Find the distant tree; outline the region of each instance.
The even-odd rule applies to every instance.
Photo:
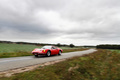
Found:
[[[96,48],[101,49],[120,49],[120,45],[114,45],[110,44],[107,44],[103,45],[97,45]]]
[[[61,47],[61,44],[59,43],[55,46]]]
[[[61,45],[64,47],[65,47],[69,46],[66,44]]]
[[[70,47],[73,48],[75,46],[72,44],[70,44]]]

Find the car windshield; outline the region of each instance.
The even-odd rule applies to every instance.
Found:
[[[51,49],[51,46],[44,46],[40,49]]]

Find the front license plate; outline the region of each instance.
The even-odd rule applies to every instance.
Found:
[[[35,55],[37,55],[36,53]]]

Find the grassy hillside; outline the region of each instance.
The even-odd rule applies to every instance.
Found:
[[[32,55],[31,52],[33,49],[37,48],[41,48],[42,46],[31,45],[25,44],[10,44],[4,43],[0,43],[0,58],[11,57],[24,56],[28,56]],[[63,47],[59,47],[64,50],[64,52],[78,51],[83,50],[85,49],[77,48]]]
[[[81,57],[75,57],[62,62],[56,64],[43,67],[41,66],[35,70],[22,73],[14,75],[9,78],[0,78],[2,80],[120,80],[120,53],[117,53],[113,51],[103,50],[99,50],[96,52],[91,54],[85,55]]]

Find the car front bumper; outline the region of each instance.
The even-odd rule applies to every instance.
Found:
[[[33,55],[46,55],[46,53],[42,52],[32,52]]]

